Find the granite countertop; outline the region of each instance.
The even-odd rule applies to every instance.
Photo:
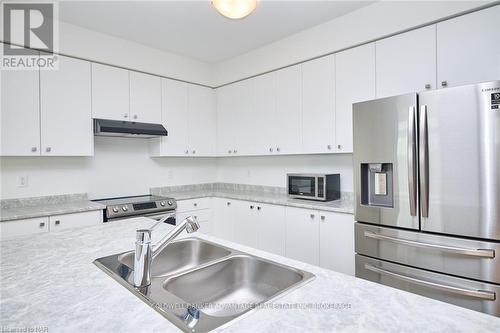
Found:
[[[86,194],[74,194],[70,195],[63,195],[40,197],[17,199],[11,199],[3,200],[0,209],[0,222],[22,219],[24,219],[73,213],[98,210],[102,210],[106,207],[99,203],[89,201]]]
[[[145,218],[136,218],[96,226],[28,236],[1,242],[0,318],[3,328],[47,327],[49,332],[179,332],[176,327],[107,275],[92,263],[93,259],[133,249],[136,228],[152,225],[152,220]],[[274,305],[289,304],[317,304],[322,305],[337,304],[337,308],[289,309],[276,307],[259,309],[236,321],[226,328],[225,332],[300,332],[304,331],[329,332],[395,332],[498,332],[500,319],[495,317],[409,293],[243,246],[201,234],[199,237],[311,272],[317,276],[314,280],[274,301]],[[155,238],[161,237],[171,227],[165,224],[153,233]]]
[[[352,193],[342,193],[342,199],[326,202],[289,198],[287,194],[282,189],[272,191],[266,186],[244,186],[237,184],[224,184],[224,186],[213,186],[212,188],[205,186],[180,186],[173,188],[154,188],[150,190],[152,194],[172,197],[178,200],[183,200],[200,198],[205,197],[216,197],[265,203],[279,205],[336,212],[353,214],[354,210],[354,202]],[[261,192],[258,188],[262,188]]]

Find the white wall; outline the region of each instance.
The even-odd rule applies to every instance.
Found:
[[[340,173],[341,177],[341,191],[353,192],[352,158],[352,154],[336,154],[334,155],[309,155],[287,156],[240,157],[234,157],[218,158],[216,162],[217,166],[217,182],[239,183],[257,185],[262,185],[286,187],[286,174],[294,172],[307,173]]]
[[[213,82],[212,71],[212,66],[204,62],[172,53],[156,49],[137,43],[97,32],[63,22],[59,22],[59,52],[63,54],[74,56],[96,61],[151,73],[192,82],[211,86]]]
[[[247,53],[216,64],[214,68],[214,85],[217,86],[251,76],[350,47],[438,20],[485,5],[494,1],[381,1],[359,9],[343,16],[295,34]]]
[[[91,198],[97,198],[145,194],[149,193],[150,187],[215,182],[215,158],[150,158],[147,139],[125,138],[113,138],[95,137],[95,157],[2,157],[0,162],[1,180],[1,198],[12,198],[87,192]],[[18,176],[28,176],[28,187],[17,187]]]

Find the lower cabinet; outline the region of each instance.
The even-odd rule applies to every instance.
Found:
[[[177,209],[176,216],[178,223],[190,216],[194,216],[197,220],[200,226],[198,232],[205,234],[213,234],[213,217],[212,219],[213,212],[210,198],[198,198],[200,199],[179,200],[177,203]]]
[[[315,210],[301,209],[303,208],[286,207],[286,246],[285,253],[287,257],[315,265],[319,265],[319,212]]]
[[[227,199],[215,198],[213,201],[214,212],[213,235],[220,238],[232,241],[234,238],[233,224],[234,220],[234,213],[233,204],[235,200]]]
[[[99,211],[92,211],[76,213],[57,215],[52,216],[17,220],[1,222],[0,221],[1,239],[10,239],[18,236],[35,234],[47,232],[54,232],[73,228],[91,226],[97,225],[102,222],[102,211],[98,210]]]

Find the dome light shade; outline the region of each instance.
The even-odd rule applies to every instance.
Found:
[[[212,4],[217,11],[222,15],[228,18],[233,19],[240,19],[245,17],[252,13],[256,9],[257,5],[257,0],[212,0]]]

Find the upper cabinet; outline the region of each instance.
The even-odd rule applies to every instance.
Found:
[[[131,71],[129,74],[130,84],[130,111],[129,118],[133,121],[145,123],[161,123],[161,77],[150,75]]]
[[[353,148],[352,111],[352,104],[358,102],[374,99],[376,97],[375,92],[375,44],[372,43],[340,52],[335,55],[336,77],[336,83],[335,132],[336,152],[352,152]]]
[[[93,118],[120,120],[129,120],[130,108],[129,83],[129,71],[122,69],[104,65],[92,63],[92,110]]]
[[[376,81],[377,97],[385,97],[426,90],[427,89],[436,89],[436,26],[432,25],[384,39],[376,42]]]
[[[275,153],[278,148],[274,136],[278,132],[279,121],[276,117],[276,72],[262,75],[248,80],[252,86],[253,96],[253,100],[251,112],[245,117],[248,127],[246,130],[253,134],[246,136],[250,143],[247,150],[251,155],[262,155]]]
[[[148,123],[159,123],[161,119],[161,78],[156,76],[136,72],[110,66],[92,63],[92,110],[93,118],[133,121]]]
[[[39,70],[0,70],[1,90],[1,110],[0,114],[1,152],[1,156],[35,156],[40,155],[40,120],[39,97]]]
[[[58,70],[40,70],[41,134],[41,154],[49,156],[93,156],[93,133],[91,109],[91,66],[89,62],[63,56],[59,56]]]
[[[215,100],[213,89],[168,79],[161,80],[162,94],[161,121],[168,132],[168,136],[152,140],[151,145],[151,152],[153,156],[214,156],[215,152],[215,125],[216,121]]]
[[[438,83],[439,87],[450,87],[500,79],[500,6],[495,6],[490,8],[445,21],[437,24],[437,43]]]
[[[333,152],[334,147],[335,129],[335,70],[334,55],[324,57],[306,62],[302,64],[302,151],[310,153],[318,153]]]

